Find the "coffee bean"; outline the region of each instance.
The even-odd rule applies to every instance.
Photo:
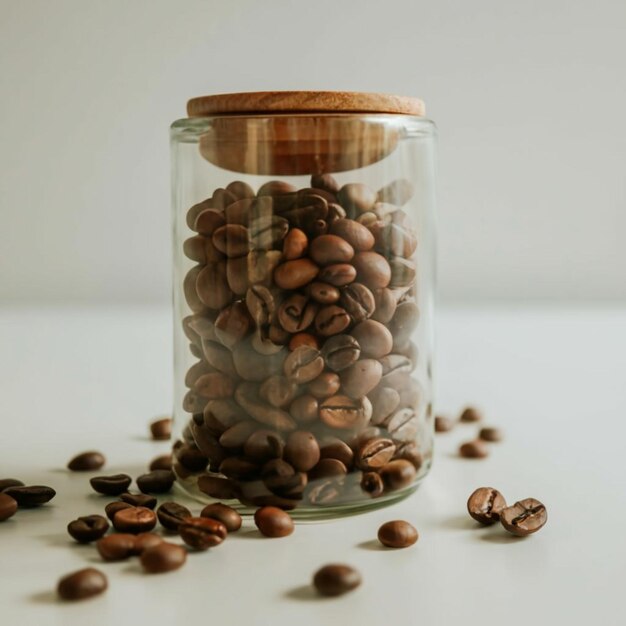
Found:
[[[114,515],[120,510],[124,509],[131,508],[136,505],[121,501],[114,501],[106,505],[105,509],[105,513],[109,520],[113,522]]]
[[[175,479],[173,472],[169,470],[156,470],[140,476],[136,479],[137,486],[144,493],[165,493],[170,491]]]
[[[108,582],[106,576],[101,572],[94,568],[85,568],[64,576],[59,581],[57,587],[57,593],[62,599],[72,601],[81,600],[89,598],[104,592],[108,586]]]
[[[322,356],[327,366],[331,369],[338,372],[348,367],[357,361],[361,352],[359,343],[355,338],[349,335],[341,334],[328,338],[321,350]]]
[[[341,293],[337,287],[323,282],[312,282],[307,286],[306,290],[312,299],[321,304],[333,304],[339,301]]]
[[[234,380],[230,377],[220,372],[213,372],[199,377],[194,385],[194,391],[199,395],[210,400],[215,399],[232,397],[235,386]]]
[[[278,375],[272,375],[265,380],[261,385],[259,389],[259,395],[273,406],[283,408],[292,402],[296,395],[298,390],[298,385],[293,381],[288,380],[286,377]]]
[[[357,570],[347,565],[339,564],[330,564],[319,569],[315,574],[313,578],[313,584],[320,595],[332,597],[342,595],[358,587],[362,581],[361,576]]]
[[[321,269],[318,276],[318,280],[324,283],[328,283],[336,287],[344,286],[353,282],[357,275],[357,271],[353,265],[343,263],[339,264],[328,265]]]
[[[287,290],[293,290],[301,288],[313,280],[317,275],[319,271],[319,267],[309,259],[305,258],[299,258],[299,259],[288,261],[278,266],[274,272],[274,281],[279,288]]]
[[[362,490],[374,497],[382,495],[384,488],[384,484],[380,475],[374,472],[365,472],[362,476],[360,484]]]
[[[207,550],[208,548],[218,546],[227,536],[228,532],[226,526],[218,520],[206,517],[190,517],[181,522],[178,528],[179,534],[185,543],[196,550]]]
[[[354,250],[359,251],[364,251],[369,250],[373,247],[375,240],[370,230],[361,224],[353,220],[347,219],[338,219],[333,221],[330,227],[330,231],[333,235],[337,235],[351,245]]]
[[[249,225],[249,240],[252,247],[261,250],[268,250],[278,245],[285,237],[289,230],[289,224],[287,220],[282,217],[274,215],[262,215],[250,220]]]
[[[347,468],[341,461],[331,458],[321,458],[314,468],[311,469],[309,473],[309,478],[312,480],[319,480],[329,478],[336,478],[344,476],[347,474]]]
[[[360,470],[370,470],[379,469],[393,459],[397,447],[391,439],[383,438],[372,438],[361,443],[356,454],[356,463]]]
[[[395,411],[390,417],[385,420],[384,424],[394,440],[401,442],[409,442],[416,439],[419,424],[417,415],[415,411],[411,406]]]
[[[289,342],[289,350],[292,351],[298,347],[302,345],[307,345],[317,349],[319,349],[319,342],[317,338],[313,335],[309,333],[299,333],[292,336]]]
[[[379,361],[372,359],[361,359],[352,365],[342,370],[340,375],[342,388],[344,393],[352,398],[357,399],[362,397],[371,392],[379,383],[381,379],[383,368]]]
[[[119,532],[137,534],[143,532],[147,532],[153,529],[156,525],[157,518],[155,512],[145,507],[130,507],[132,508],[122,509],[116,512],[113,518],[113,526]]]
[[[259,397],[258,388],[254,383],[245,382],[240,384],[235,393],[235,398],[238,404],[252,417],[257,421],[276,430],[283,432],[294,430],[296,426],[296,422],[288,413],[265,402]]]
[[[312,395],[319,399],[322,399],[334,395],[338,392],[341,383],[338,375],[332,372],[322,372],[319,376],[309,383],[308,389]]]
[[[277,196],[293,194],[297,191],[296,187],[289,183],[281,181],[270,181],[263,184],[257,191],[257,196]]]
[[[310,382],[320,374],[324,368],[324,361],[319,351],[309,346],[304,345],[297,348],[288,355],[284,363],[284,373],[288,379],[298,384]]]
[[[408,486],[413,483],[417,473],[413,464],[406,460],[402,459],[393,460],[381,468],[380,473],[382,479],[386,486],[391,490],[397,490]]]
[[[340,204],[347,210],[349,214],[366,212],[372,209],[377,199],[377,194],[364,184],[358,183],[349,183],[342,186],[337,195]]]
[[[242,301],[237,301],[220,312],[215,321],[215,334],[218,340],[226,347],[231,348],[248,334],[252,323],[246,304]]]
[[[378,529],[378,539],[384,545],[391,548],[405,548],[415,544],[418,539],[418,532],[410,523],[400,520],[386,522]]]
[[[374,296],[375,304],[375,309],[371,319],[373,319],[384,324],[390,322],[394,315],[397,306],[397,302],[392,291],[386,288],[381,289],[374,289],[372,292]]]
[[[0,480],[0,493],[7,489],[11,487],[24,486],[24,484],[22,481],[15,479],[9,478]]]
[[[409,342],[412,333],[418,321],[419,315],[419,311],[417,306],[414,302],[408,301],[404,301],[399,304],[391,321],[388,326],[390,332],[393,338],[394,347],[400,350]]]
[[[192,517],[191,511],[184,506],[175,502],[165,502],[159,506],[156,512],[158,520],[162,526],[168,530],[176,531],[181,523],[187,518]]]
[[[102,559],[106,561],[116,561],[125,559],[133,555],[136,547],[136,540],[134,535],[125,533],[117,533],[105,536],[98,540],[96,544],[97,549]]]
[[[148,532],[140,533],[135,536],[135,543],[132,555],[140,556],[145,550],[160,544],[164,541],[162,537],[154,533]]]
[[[101,453],[94,451],[88,451],[80,454],[72,458],[69,462],[67,466],[71,471],[92,471],[100,469],[105,465],[105,458]]]
[[[382,202],[387,202],[397,206],[401,206],[407,203],[413,195],[414,191],[413,186],[410,181],[403,179],[398,179],[379,189],[377,196],[378,200]]]
[[[56,491],[50,487],[44,486],[15,486],[4,489],[3,493],[12,498],[17,502],[19,508],[30,508],[39,506],[48,502],[56,495]]]
[[[412,261],[398,257],[395,258],[390,260],[389,263],[391,274],[389,284],[389,288],[408,287],[414,284],[416,275],[416,266]]]
[[[9,495],[4,493],[0,493],[0,523],[8,519],[16,513],[18,506],[17,501]]]
[[[202,235],[210,237],[216,230],[224,225],[225,221],[223,214],[219,211],[213,208],[209,208],[199,212],[194,221],[193,230],[194,230]]]
[[[484,441],[478,439],[462,444],[459,448],[459,453],[463,458],[479,459],[487,457],[489,453],[489,451]]]
[[[290,333],[297,333],[306,330],[312,323],[318,308],[316,303],[310,301],[306,296],[296,293],[285,299],[279,308],[277,314],[279,322],[283,329]]]
[[[391,269],[389,264],[385,258],[376,252],[366,251],[356,253],[353,259],[353,265],[356,270],[358,282],[362,283],[371,289],[377,289],[387,287],[391,279]]]
[[[144,550],[140,557],[141,565],[147,573],[163,573],[179,569],[186,562],[187,556],[187,552],[184,547],[166,542],[162,543]]]
[[[394,459],[405,459],[412,463],[416,470],[418,470],[423,466],[424,459],[419,450],[419,448],[415,441],[408,441],[410,442],[400,443],[397,447]]]
[[[517,502],[512,506],[504,508],[500,513],[500,521],[505,529],[512,534],[523,537],[538,531],[544,526],[547,521],[547,511],[545,506],[540,502],[533,498],[528,498]]]
[[[239,343],[234,350],[232,355],[238,376],[247,381],[261,382],[269,375],[282,371],[285,359],[288,351],[281,346],[272,345],[271,341],[268,342],[269,351],[265,355],[254,349],[261,347],[258,345],[251,345],[247,340]]]
[[[238,494],[237,486],[235,482],[229,479],[206,475],[203,475],[198,478],[198,486],[199,490],[213,498],[229,500],[237,498]]]
[[[244,198],[253,198],[255,194],[253,189],[246,183],[242,181],[234,181],[227,185],[225,190],[236,197],[241,199]]]
[[[283,257],[288,261],[297,259],[303,256],[306,251],[308,244],[308,239],[305,233],[301,230],[297,228],[292,228],[288,233],[283,241]]]
[[[372,403],[372,424],[377,425],[381,424],[398,408],[400,401],[400,395],[395,389],[380,385],[367,395]]]
[[[221,503],[212,503],[204,507],[200,514],[201,517],[211,518],[220,522],[224,525],[229,533],[234,532],[240,529],[242,525],[242,519],[240,514],[236,510],[231,507]]]
[[[254,520],[257,527],[262,534],[267,537],[284,537],[293,533],[294,529],[294,523],[288,513],[276,507],[270,506],[265,506],[258,509],[254,515]]]
[[[357,340],[361,348],[361,356],[376,358],[380,358],[390,353],[393,345],[393,337],[389,330],[381,323],[370,319],[357,324],[351,332],[352,336]]]
[[[330,174],[313,174],[311,177],[311,187],[318,188],[324,190],[332,194],[336,194],[339,190],[340,187],[335,178]]]
[[[343,441],[335,437],[325,437],[320,442],[320,453],[321,459],[335,459],[339,461],[347,468],[351,468],[353,463],[354,454],[351,448]]]
[[[212,309],[220,309],[229,304],[233,296],[227,281],[226,272],[226,264],[223,260],[218,262],[207,264],[198,272],[196,280],[196,290],[198,297],[203,304]]]
[[[346,263],[350,261],[354,255],[354,249],[349,243],[337,235],[327,234],[316,237],[309,246],[309,254],[313,261],[319,266],[323,266],[340,263]]]
[[[254,461],[263,462],[273,458],[279,458],[283,455],[284,442],[280,434],[270,430],[264,429],[259,429],[252,433],[245,442],[243,450],[245,455]]]
[[[335,477],[321,481],[316,481],[316,484],[310,485],[307,496],[308,502],[314,506],[326,506],[331,504],[337,500],[341,495],[342,491],[342,482]]]
[[[351,324],[351,319],[346,310],[335,305],[331,305],[321,308],[315,317],[315,328],[320,335],[327,337],[341,333]]]
[[[212,235],[212,241],[214,246],[221,252],[230,258],[242,257],[247,254],[250,248],[249,239],[249,232],[247,228],[239,224],[225,224],[214,231]]]
[[[435,432],[440,433],[451,431],[454,426],[454,422],[449,417],[445,416],[436,416],[434,420]]]
[[[476,422],[481,421],[483,417],[482,412],[478,409],[474,407],[466,407],[461,413],[460,418],[459,416],[459,421],[464,422]]]
[[[371,417],[371,404],[366,397],[359,399],[353,399],[345,395],[335,395],[325,400],[320,406],[319,416],[324,423],[332,428],[345,429],[351,429],[362,428],[368,422]]]
[[[257,464],[253,460],[240,456],[232,456],[225,459],[220,463],[219,472],[223,474],[227,477],[236,480],[250,480],[255,476],[259,469]]]
[[[74,539],[80,543],[88,543],[96,540],[100,538],[106,533],[109,528],[109,524],[105,518],[99,515],[86,516],[81,517],[69,523],[67,527],[68,532]]]
[[[500,442],[503,437],[502,431],[500,429],[493,427],[485,427],[480,430],[479,434],[479,438],[484,441],[491,442]]]
[[[312,433],[305,431],[296,431],[289,434],[286,441],[284,452],[284,457],[297,471],[306,472],[313,468],[320,459],[320,450],[319,445],[315,437]]]
[[[500,492],[493,488],[489,487],[483,487],[475,490],[468,499],[467,506],[467,510],[471,517],[482,524],[487,525],[493,524],[499,520],[502,510],[507,506],[504,498]]]
[[[152,422],[150,425],[150,429],[153,440],[169,440],[171,436],[172,420],[171,418],[162,418]]]
[[[180,465],[191,472],[199,472],[205,469],[208,464],[208,460],[204,454],[195,446],[186,444],[175,449],[175,456]]]
[[[157,499],[153,496],[142,494],[124,493],[120,495],[120,499],[124,502],[132,506],[139,506],[151,509],[155,508],[157,503]]]
[[[344,288],[341,295],[340,304],[350,316],[354,322],[362,322],[370,317],[373,313],[375,309],[375,301],[372,292],[366,287],[359,283],[353,283]]]
[[[304,394],[296,398],[291,404],[289,408],[289,413],[298,423],[303,424],[309,423],[314,421],[317,419],[319,406],[318,401],[312,394]]]

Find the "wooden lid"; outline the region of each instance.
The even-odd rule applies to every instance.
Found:
[[[332,91],[268,91],[266,92],[251,92],[211,95],[194,98],[187,102],[187,112],[190,117],[202,117],[224,115],[299,113],[331,113],[396,114],[422,116],[426,113],[423,101],[417,98],[375,93]]]

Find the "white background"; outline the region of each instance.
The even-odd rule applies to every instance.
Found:
[[[186,98],[207,93],[273,89],[346,89],[380,91],[421,96],[440,129],[439,262],[442,301],[541,300],[617,301],[626,299],[625,189],[626,137],[626,4],[621,0],[434,1],[400,0],[372,1],[200,0],[0,0],[0,302],[168,302],[170,289],[169,123],[185,114]]]

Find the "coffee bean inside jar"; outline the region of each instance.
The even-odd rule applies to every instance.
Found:
[[[420,267],[421,221],[414,183],[383,168],[375,184],[367,184],[357,169],[398,150],[398,132],[383,122],[360,135],[352,132],[314,148],[301,137],[293,144],[282,135],[273,138],[270,164],[235,142],[213,152],[210,135],[199,137],[201,156],[215,166],[251,174],[298,174],[297,178],[268,177],[254,188],[253,179],[242,181],[234,177],[180,213],[182,239],[175,242],[185,259],[177,290],[182,317],[180,324],[187,346],[177,352],[177,363],[188,364],[177,383],[186,387],[175,413],[179,438],[174,444],[172,469],[183,485],[217,499],[236,500],[249,507],[274,506],[288,510],[370,506],[377,498],[392,498],[409,492],[428,469],[432,436],[430,405],[430,344],[418,345],[422,320],[429,315],[429,285],[421,286],[420,281],[429,279],[430,266]],[[318,172],[323,160],[336,175]],[[419,463],[415,464],[405,455],[409,445]],[[311,178],[303,184],[302,174],[308,170]],[[366,145],[375,136],[376,149]],[[319,148],[318,161],[310,155]],[[298,135],[306,124],[300,119]]]

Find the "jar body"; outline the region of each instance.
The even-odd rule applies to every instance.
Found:
[[[370,508],[393,501],[413,491],[430,468],[433,441],[432,382],[434,267],[434,124],[422,118],[404,115],[284,115],[215,117],[180,120],[172,126],[174,275],[175,421],[174,468],[180,487],[200,500],[219,499],[244,510],[269,503],[292,511],[296,516],[313,518]]]

